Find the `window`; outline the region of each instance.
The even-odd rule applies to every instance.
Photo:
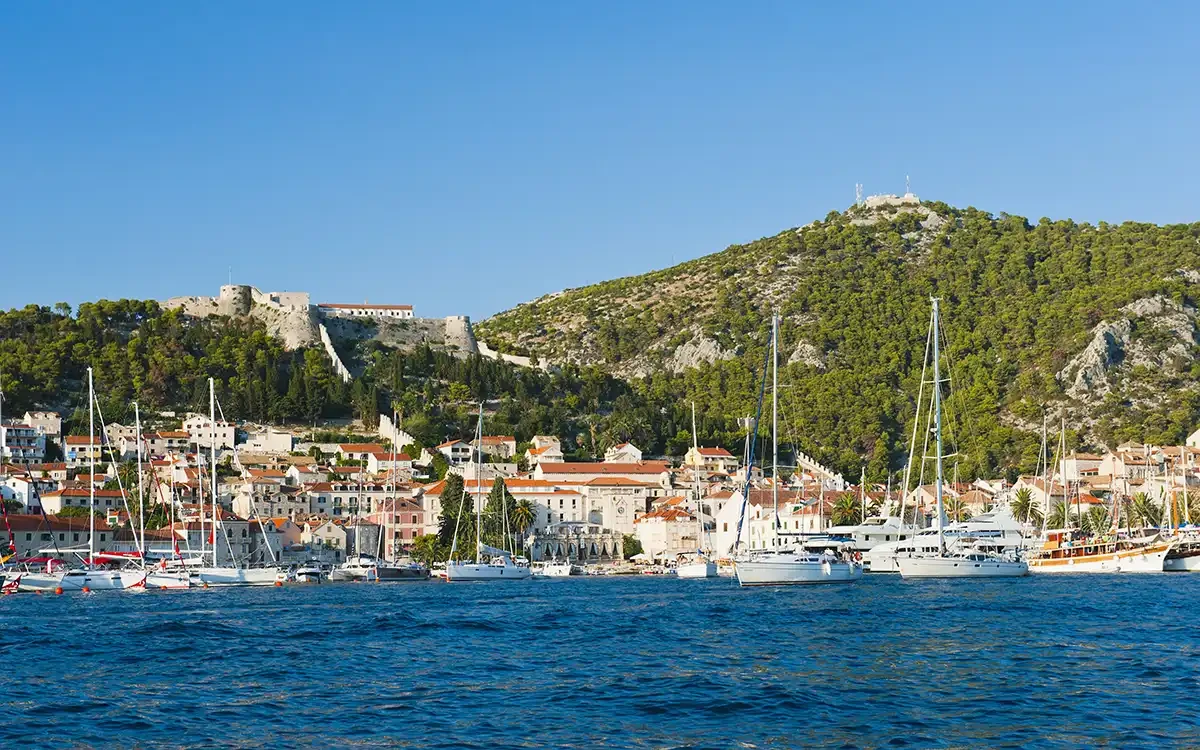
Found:
[[[65,533],[60,533],[59,536],[59,541],[64,541],[65,543]]]
[[[728,532],[728,522],[724,522],[723,525],[723,530],[724,532]]]
[[[27,533],[26,536],[26,541],[32,541],[32,535],[31,533]]]
[[[70,498],[64,498],[63,501],[63,505],[66,506],[70,506],[71,502]]]
[[[79,533],[74,533],[73,536],[73,540],[74,542],[78,542],[80,537],[79,538]]]
[[[100,541],[102,542],[106,541],[106,535],[105,533],[101,533],[100,536]]]

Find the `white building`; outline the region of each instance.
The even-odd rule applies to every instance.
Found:
[[[28,424],[10,422],[0,424],[0,463],[26,464],[43,462],[45,457],[45,449],[46,435],[35,427]]]
[[[183,423],[183,431],[187,433],[190,443],[204,447],[209,447],[212,443],[212,422],[207,415],[191,414]],[[236,440],[236,426],[229,422],[217,421],[216,426],[216,442],[219,449],[233,450]]]
[[[507,459],[515,457],[516,452],[516,440],[514,436],[492,436],[484,435],[476,446],[480,452],[487,456]]]
[[[102,457],[102,440],[98,437],[69,435],[64,438],[64,454],[65,462],[70,467],[76,467],[86,464],[93,458],[99,462]]]
[[[701,547],[699,526],[695,516],[684,510],[677,508],[661,508],[643,515],[635,521],[636,536],[642,546],[643,552],[651,558],[673,559],[685,554],[694,553]]]
[[[260,431],[249,434],[247,442],[243,445],[242,449],[250,453],[257,453],[275,455],[282,455],[291,452],[294,441],[294,437],[291,433],[275,430],[270,427]]]
[[[739,462],[728,450],[718,447],[693,447],[688,450],[683,462],[684,466],[700,469],[707,472],[729,474],[737,470]]]
[[[316,306],[322,315],[353,317],[407,319],[413,318],[413,307],[409,305],[381,305],[342,303],[320,303]]]
[[[461,440],[450,440],[439,445],[434,449],[445,457],[449,464],[454,465],[465,463],[472,460],[473,449],[471,445]]]
[[[633,444],[626,442],[611,447],[606,450],[604,456],[604,461],[608,463],[637,463],[642,461],[642,451]]]
[[[527,449],[524,455],[527,465],[532,468],[543,462],[563,462],[563,454],[560,447],[556,443],[539,446],[532,446]]]
[[[33,427],[44,434],[49,441],[60,442],[62,434],[61,430],[62,420],[60,413],[53,411],[28,411],[24,413],[23,422]]]

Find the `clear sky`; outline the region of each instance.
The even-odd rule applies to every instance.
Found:
[[[0,306],[216,293],[232,265],[234,281],[269,290],[308,290],[317,301],[413,303],[419,315],[469,314],[478,319],[544,293],[658,268],[796,226],[852,204],[856,181],[870,192],[903,192],[906,173],[921,197],[1031,217],[1178,222],[1199,220],[1200,3],[1017,2],[1007,3],[603,2],[253,2],[7,3],[0,10]]]

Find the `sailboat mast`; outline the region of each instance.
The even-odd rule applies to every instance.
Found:
[[[1188,447],[1185,445],[1181,447],[1182,494],[1184,523],[1190,526],[1190,511],[1188,507],[1187,482],[1188,456]]]
[[[862,466],[860,472],[860,504],[861,508],[860,513],[860,523],[865,523],[867,516],[865,477],[865,466]]]
[[[703,521],[701,515],[700,469],[701,463],[698,447],[698,436],[696,424],[696,415],[695,404],[693,400],[692,410],[693,453],[696,463],[693,467],[693,482],[697,521],[697,550],[703,552]]]
[[[773,544],[778,547],[779,507],[779,478],[778,455],[778,409],[777,405],[778,385],[778,330],[779,316],[776,310],[772,318],[772,462],[772,484],[773,510],[774,514],[772,527],[774,536]]]
[[[139,549],[143,565],[145,565],[145,521],[144,506],[145,500],[142,461],[142,436],[140,426],[140,415],[138,402],[134,401],[137,460],[138,484],[139,519],[140,534]]]
[[[93,370],[90,366],[87,370],[88,374],[89,412],[89,544],[89,553],[88,568],[94,567],[95,549],[95,462],[96,444],[95,439],[94,416],[95,409],[94,404]]]
[[[1043,408],[1042,441],[1041,452],[1043,483],[1042,489],[1044,494],[1043,520],[1042,527],[1043,535],[1046,529],[1051,511],[1052,496],[1049,485],[1049,465],[1047,423],[1047,414]]]
[[[936,468],[935,488],[938,518],[938,539],[939,555],[945,555],[943,501],[942,493],[943,489],[943,453],[941,423],[941,387],[939,357],[939,298],[931,298],[933,319],[933,393],[934,397]]]
[[[475,444],[476,449],[475,454],[476,461],[475,474],[476,486],[474,496],[474,502],[476,514],[476,553],[475,558],[476,564],[480,564],[481,530],[482,516],[480,502],[480,496],[482,464],[482,424],[484,403],[480,401]]]
[[[217,456],[215,418],[215,389],[214,380],[210,376],[209,380],[210,400],[210,484],[211,489],[210,498],[213,511],[212,522],[212,543],[213,565],[217,565],[217,549],[216,536],[218,529],[218,521],[220,513],[217,489]]]

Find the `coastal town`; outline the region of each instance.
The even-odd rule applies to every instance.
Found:
[[[421,539],[440,533],[443,495],[449,478],[459,478],[464,494],[482,498],[500,481],[513,501],[528,509],[525,526],[516,530],[521,554],[531,561],[568,561],[589,566],[620,566],[631,562],[668,567],[703,548],[719,553],[734,547],[747,475],[745,457],[720,446],[695,446],[681,456],[646,456],[634,443],[613,444],[598,461],[566,460],[560,437],[496,435],[419,447],[388,414],[379,415],[377,432],[341,441],[315,442],[305,430],[211,420],[206,414],[150,414],[154,426],[138,435],[134,425],[109,423],[95,437],[62,434],[62,417],[54,411],[28,411],[0,427],[4,449],[0,488],[7,513],[5,523],[15,561],[69,556],[69,551],[92,548],[96,553],[133,554],[140,548],[133,508],[170,523],[144,529],[147,550],[197,550],[205,547],[205,527],[217,564],[298,564],[312,559],[338,565],[354,554],[379,551],[389,560],[418,553]],[[943,492],[949,520],[962,522],[1012,504],[1018,496],[1037,510],[1062,504],[1065,492],[1085,516],[1092,507],[1106,507],[1114,493],[1167,500],[1181,514],[1187,514],[1186,492],[1200,498],[1200,429],[1182,446],[1150,446],[1126,442],[1102,453],[1071,452],[1056,461],[1051,475],[944,483]],[[934,524],[935,486],[925,482],[905,494],[886,484],[858,485],[801,453],[798,466],[776,481],[757,467],[751,468],[744,540],[749,550],[766,550],[788,543],[780,532],[815,535],[877,516],[896,516],[903,500],[918,528]],[[208,493],[210,456],[216,452],[216,512]],[[98,519],[95,541],[90,539],[87,510],[93,501]],[[213,513],[227,542],[212,543]],[[144,475],[135,475],[140,457]]]

